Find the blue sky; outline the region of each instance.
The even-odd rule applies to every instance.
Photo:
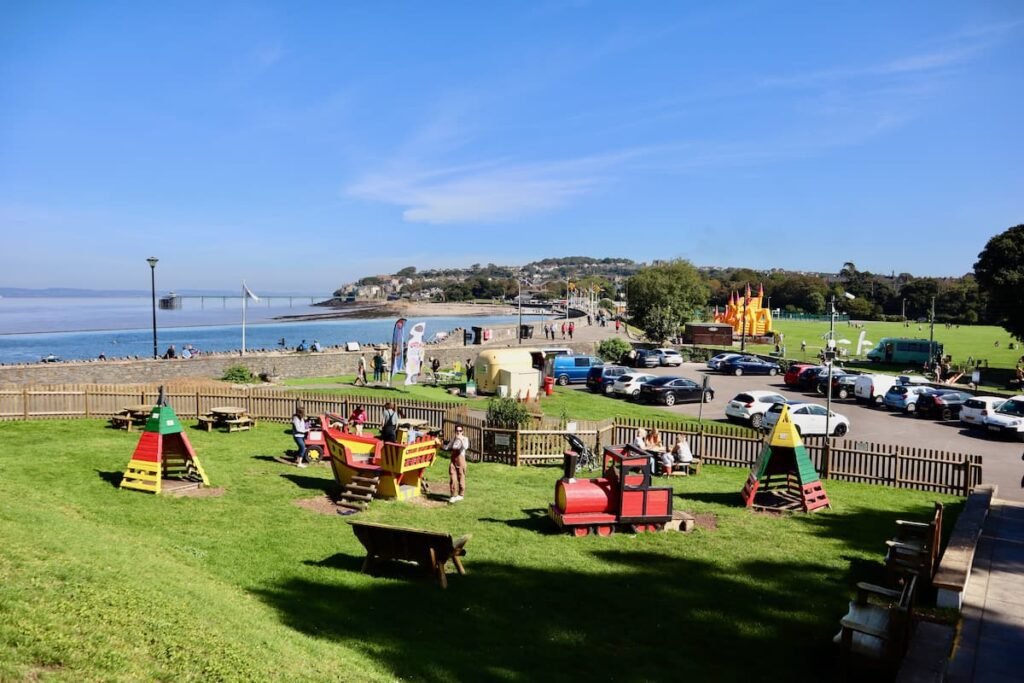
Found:
[[[327,291],[356,277],[405,267],[505,263],[576,254],[650,259],[684,257],[698,264],[836,271],[850,259],[862,269],[948,276],[968,272],[988,238],[1024,220],[1024,5],[1015,1],[931,2],[584,2],[298,3],[0,2],[0,286],[148,287],[147,255],[157,255],[160,288],[232,288],[244,277],[255,290]]]

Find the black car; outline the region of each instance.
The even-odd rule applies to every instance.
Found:
[[[591,366],[586,379],[586,385],[589,390],[595,393],[609,393],[612,385],[618,378],[628,372],[628,368],[616,365]]]
[[[778,363],[771,361],[767,361],[759,357],[750,355],[746,355],[733,358],[729,358],[719,363],[718,370],[725,374],[732,374],[739,376],[746,374],[761,374],[773,376],[779,373],[781,369]]]
[[[805,391],[813,391],[817,385],[820,374],[822,370],[828,370],[823,366],[813,366],[804,369],[799,374],[797,378],[797,387]]]
[[[925,392],[919,395],[916,402],[916,413],[918,417],[934,417],[944,421],[958,419],[965,402],[974,397],[970,393],[954,390],[938,390],[930,392]]]
[[[708,402],[714,399],[714,392],[710,387],[705,391],[701,384],[690,379],[670,376],[662,376],[644,384],[640,387],[639,401],[645,403],[662,403],[669,406],[682,402]]]
[[[835,399],[845,399],[854,395],[854,386],[858,375],[834,369],[832,377],[832,397]],[[827,395],[828,377],[827,373],[818,376],[816,388],[817,393],[821,395]]]

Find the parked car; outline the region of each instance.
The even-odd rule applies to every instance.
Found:
[[[884,403],[884,397],[889,388],[898,383],[898,378],[894,376],[881,374],[864,374],[859,376],[855,384],[855,397],[858,402],[862,402],[875,407],[882,407]]]
[[[883,398],[884,406],[890,410],[898,410],[907,413],[915,413],[919,399],[922,394],[932,391],[930,387],[919,385],[910,385],[894,384],[886,393]]]
[[[592,356],[574,356],[558,355],[549,359],[550,369],[549,375],[553,377],[558,384],[563,386],[572,383],[577,383],[586,381],[590,368],[605,364],[602,359]]]
[[[960,421],[964,424],[970,427],[985,427],[985,418],[999,408],[1006,400],[1004,397],[985,396],[975,396],[966,401],[961,409],[960,416]]]
[[[801,371],[797,379],[797,387],[802,390],[807,391],[813,391],[817,385],[820,373],[828,369],[824,366],[811,366]]]
[[[628,368],[621,366],[604,364],[606,365],[592,366],[588,372],[586,380],[586,385],[591,392],[606,394],[611,393],[612,386],[617,379],[628,372]]]
[[[848,398],[853,395],[855,383],[858,375],[839,370],[838,372],[834,371],[832,377],[832,398],[841,400]],[[819,377],[816,388],[817,393],[823,395],[827,394],[828,375],[823,375],[819,374]]]
[[[746,422],[755,429],[759,429],[763,426],[765,412],[776,403],[786,403],[787,399],[780,394],[771,391],[755,390],[738,394],[725,406],[725,415],[731,420]]]
[[[615,396],[621,396],[632,399],[636,399],[640,392],[641,385],[658,377],[655,375],[630,372],[629,374],[625,374],[618,377],[612,386],[611,394]]]
[[[794,387],[798,387],[798,375],[804,370],[815,366],[814,364],[806,363],[792,363],[787,370],[784,376],[784,382],[787,386]]]
[[[674,366],[678,367],[682,364],[683,360],[682,356],[677,350],[668,348],[659,348],[652,351],[658,358],[660,366]]]
[[[643,403],[662,403],[668,406],[683,402],[708,402],[714,399],[714,391],[710,387],[706,390],[702,389],[702,384],[690,379],[670,376],[661,376],[643,384],[638,398]]]
[[[850,422],[848,418],[838,413],[827,411],[825,407],[818,404],[794,401],[788,403],[790,410],[790,416],[798,432],[802,435],[824,435],[826,427],[826,416],[828,416],[829,428],[833,436],[843,436],[850,430]],[[773,404],[764,415],[764,430],[771,430],[777,422],[785,404]]]
[[[972,394],[956,390],[933,390],[922,394],[918,397],[917,406],[917,417],[934,417],[944,421],[958,419],[962,408],[966,401],[972,398]]]
[[[778,363],[771,361],[767,361],[756,356],[748,355],[726,359],[719,363],[718,370],[725,374],[732,374],[738,376],[745,374],[758,374],[774,376],[780,372],[781,368]]]
[[[1017,395],[1008,399],[998,408],[990,413],[985,419],[986,428],[992,433],[1015,435],[1019,440],[1024,441],[1024,395]]]
[[[645,349],[637,349],[624,354],[620,360],[620,364],[636,368],[641,368],[656,367],[660,365],[660,357],[655,354],[653,350]]]
[[[707,367],[714,370],[718,370],[720,362],[733,357],[739,357],[741,354],[730,352],[724,352],[712,357],[707,363]]]

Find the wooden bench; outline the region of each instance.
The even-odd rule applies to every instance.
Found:
[[[362,572],[369,572],[376,562],[384,560],[400,560],[412,562],[429,569],[432,575],[437,578],[442,588],[447,588],[446,565],[451,560],[460,575],[465,575],[465,570],[459,557],[465,556],[465,546],[470,538],[470,534],[455,540],[450,534],[367,522],[349,521],[357,538],[368,552],[362,566]]]
[[[248,430],[255,426],[255,421],[252,417],[243,416],[235,419],[223,420],[222,423],[227,426],[228,432],[241,431]]]
[[[113,427],[120,429],[125,429],[130,432],[136,420],[131,415],[123,414],[119,414],[111,417],[110,422]]]
[[[943,517],[943,504],[936,502],[932,519],[928,522],[897,520],[897,535],[887,542],[887,554],[885,559],[886,569],[897,574],[912,573],[930,581],[936,569],[941,544]]]
[[[937,591],[937,607],[961,609],[963,601],[963,595],[966,590],[978,541],[982,532],[992,500],[996,495],[997,487],[993,485],[978,486],[968,497],[965,505],[955,525],[932,582]]]
[[[840,645],[841,672],[844,676],[848,676],[854,661],[872,668],[884,668],[894,672],[904,654],[909,637],[912,612],[918,576],[910,575],[901,589],[893,590],[866,583],[857,583],[857,596],[849,605],[849,611],[840,621],[840,632],[832,639]]]
[[[203,428],[207,431],[210,432],[217,423],[217,419],[211,415],[202,415],[198,417],[198,427]]]

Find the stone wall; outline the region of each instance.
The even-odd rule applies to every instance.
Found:
[[[192,378],[219,379],[228,367],[243,364],[255,374],[265,373],[287,378],[345,375],[355,374],[360,353],[332,349],[317,353],[298,353],[293,351],[251,352],[245,355],[219,354],[187,359],[160,360],[152,359],[92,361],[0,366],[0,384],[33,384],[150,383],[174,379]],[[461,340],[426,346],[425,358],[438,357],[446,368],[457,361],[464,364],[467,358],[475,359],[479,350],[518,346],[513,329],[495,328],[495,337],[485,345],[463,346]],[[541,334],[541,339],[524,340],[523,348],[538,348],[548,346],[569,347],[579,354],[593,354],[596,345],[592,342],[545,342]],[[374,351],[366,346],[363,351],[369,364]]]

